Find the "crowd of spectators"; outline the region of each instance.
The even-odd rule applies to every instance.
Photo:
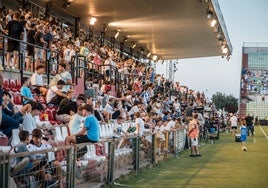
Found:
[[[173,130],[179,127],[183,127],[191,120],[195,107],[201,107],[206,105],[206,97],[204,92],[198,92],[181,85],[178,81],[174,82],[155,72],[154,68],[137,61],[131,57],[122,57],[118,51],[111,49],[108,45],[100,46],[96,43],[83,38],[74,39],[70,28],[61,26],[53,19],[49,21],[37,18],[29,11],[22,10],[16,11],[4,8],[0,26],[2,33],[25,42],[38,45],[34,47],[29,44],[21,50],[25,61],[22,69],[32,72],[36,69],[31,78],[25,77],[21,80],[22,86],[20,92],[23,98],[21,110],[15,110],[11,94],[7,90],[3,94],[2,117],[1,129],[11,139],[13,128],[28,131],[31,138],[35,138],[33,131],[44,128],[37,126],[36,118],[47,108],[53,106],[57,109],[54,118],[69,128],[69,136],[66,137],[65,144],[88,142],[97,142],[100,137],[100,128],[105,124],[113,122],[119,127],[122,122],[133,121],[135,125],[134,134],[141,136],[145,148],[150,143],[150,139],[144,136],[144,132],[157,133],[163,139],[161,132]],[[85,93],[76,93],[70,72],[72,61],[75,55],[85,56],[88,74],[83,73],[82,76],[90,75],[86,78]],[[7,45],[7,53],[1,62],[5,70],[18,68],[18,52],[21,45],[9,38],[3,45]],[[51,64],[50,71],[54,76],[49,84],[43,81],[43,76],[47,62]],[[37,95],[43,96],[45,100],[42,105],[34,96]],[[116,79],[116,73],[120,73],[120,80]],[[119,89],[115,90],[115,84],[119,84]],[[47,139],[43,142],[54,144]],[[14,23],[19,27],[11,27]],[[170,95],[172,90],[174,94]]]

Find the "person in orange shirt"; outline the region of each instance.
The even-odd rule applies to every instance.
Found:
[[[198,118],[198,114],[193,114],[193,119],[189,122],[188,131],[188,135],[190,138],[191,148],[191,152],[190,157],[201,157],[201,154],[199,153],[198,146],[199,127]]]

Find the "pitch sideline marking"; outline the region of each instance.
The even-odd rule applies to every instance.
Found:
[[[267,135],[264,131],[261,126],[259,126],[261,130],[268,141],[268,136]]]

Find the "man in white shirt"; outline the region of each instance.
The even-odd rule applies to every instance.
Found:
[[[36,68],[35,74],[34,72],[30,79],[32,87],[33,86],[42,86],[44,85],[43,78],[42,74],[45,72],[45,68],[44,66],[40,64],[40,66],[39,64]]]
[[[79,106],[77,111],[78,112],[73,115],[72,115],[68,125],[69,129],[70,135],[75,135],[79,132],[80,132],[83,127],[83,124],[81,124],[82,120],[84,120],[83,113],[83,107],[81,106]]]
[[[46,95],[48,89],[45,86],[43,79],[43,75],[45,71],[45,67],[44,66],[40,64],[40,66],[39,64],[36,68],[35,74],[34,72],[30,79],[31,85],[31,87],[35,90],[37,94],[41,94],[45,96],[45,93]]]
[[[62,98],[67,96],[62,92],[62,89],[65,84],[66,83],[62,80],[59,80],[57,83],[57,85],[51,87],[48,91],[46,96],[46,100],[47,104],[59,105],[61,100],[62,99],[64,99]]]
[[[231,117],[229,121],[230,121],[231,129],[233,135],[234,133],[234,136],[237,132],[238,124],[238,119],[235,114],[230,113],[232,114],[230,114]]]
[[[143,135],[144,129],[144,124],[145,124],[142,118],[141,119],[141,115],[140,112],[136,112],[135,115],[135,119],[136,131],[135,133],[140,135],[141,136]]]

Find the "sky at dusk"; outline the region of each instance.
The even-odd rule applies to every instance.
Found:
[[[178,70],[175,74],[175,81],[179,81],[181,85],[185,85],[194,90],[207,93],[206,94],[209,98],[218,91],[226,95],[232,95],[236,98],[239,98],[240,81],[240,77],[242,57],[242,49],[244,42],[251,42],[255,45],[257,43],[265,43],[268,48],[268,13],[267,9],[268,5],[268,0],[218,0],[225,23],[233,48],[233,52],[231,60],[228,62],[224,57],[224,59],[219,56],[214,57],[187,59],[179,59],[179,63],[177,65]],[[156,70],[158,72],[162,70],[166,65],[159,65]]]

